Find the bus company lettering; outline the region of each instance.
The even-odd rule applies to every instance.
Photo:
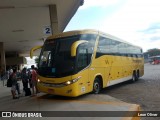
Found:
[[[137,63],[141,63],[143,61],[141,60],[133,60],[133,62]]]

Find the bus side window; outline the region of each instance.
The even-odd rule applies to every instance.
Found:
[[[82,70],[83,68],[87,67],[88,63],[88,49],[82,44],[83,45],[79,45],[77,52],[78,57],[77,58],[77,66],[78,70]]]
[[[110,50],[111,40],[104,37],[100,37],[99,40],[98,47],[97,48],[96,57],[100,57],[102,55],[106,54],[110,54]]]

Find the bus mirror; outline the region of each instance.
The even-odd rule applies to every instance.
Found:
[[[33,48],[30,50],[30,58],[34,57],[33,56],[33,52],[38,49],[42,48],[42,46],[37,46]]]
[[[84,40],[81,40],[74,42],[71,47],[71,55],[72,57],[76,56],[76,51],[78,46],[83,43],[87,43],[89,41]]]

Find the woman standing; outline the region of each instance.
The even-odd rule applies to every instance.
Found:
[[[32,76],[31,75],[32,88],[32,96],[36,96],[34,95],[38,93],[37,84],[37,73],[35,69],[34,65],[31,66],[32,70],[31,74]]]

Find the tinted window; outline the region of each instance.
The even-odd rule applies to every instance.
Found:
[[[99,57],[106,54],[107,55],[113,55],[124,56],[128,57],[130,56],[135,57],[135,54],[142,54],[142,50],[139,48],[135,46],[133,46],[129,44],[122,42],[114,40],[104,37],[101,36],[99,39],[99,41],[97,49],[96,57]]]

